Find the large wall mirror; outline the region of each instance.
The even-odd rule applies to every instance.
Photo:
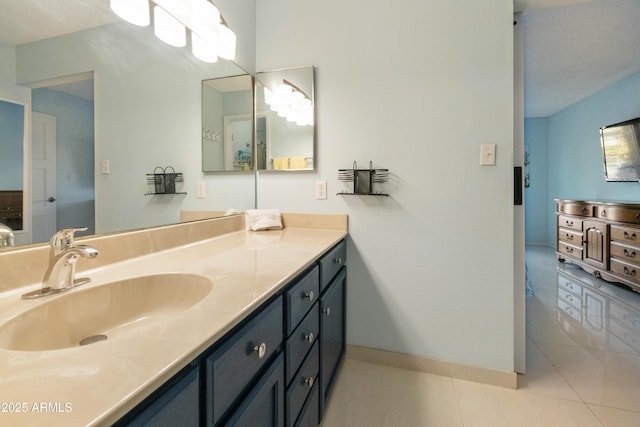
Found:
[[[170,46],[155,38],[152,27],[137,27],[121,20],[110,9],[107,0],[62,0],[50,3],[37,0],[26,0],[6,6],[0,19],[0,99],[19,99],[29,111],[25,130],[29,145],[23,154],[25,185],[38,180],[25,153],[32,150],[35,136],[45,141],[51,136],[57,137],[55,172],[42,180],[51,188],[43,190],[44,201],[58,211],[57,220],[44,224],[41,239],[31,235],[37,228],[16,233],[16,244],[46,242],[56,228],[89,226],[91,232],[102,233],[177,223],[183,210],[224,211],[230,208],[241,210],[255,207],[255,182],[253,174],[221,175],[203,173],[201,119],[202,81],[246,74],[253,71],[255,56],[255,7],[253,0],[215,1],[230,27],[237,32],[236,58],[240,58],[242,67],[233,61],[220,59],[214,63],[205,63],[194,57],[189,49]],[[185,177],[176,195],[147,196],[146,174],[158,167],[171,166]],[[60,30],[51,38],[52,27],[81,22],[83,26]],[[207,198],[196,197],[196,192],[203,184],[207,189]],[[36,206],[29,195],[25,195],[25,206]],[[20,129],[21,124],[16,121],[11,127]]]
[[[203,80],[202,85],[202,156],[204,172],[250,172],[254,171],[253,159],[253,78],[248,74],[243,75]]]
[[[25,188],[25,176],[24,159],[28,130],[28,111],[26,105],[18,102],[0,99],[0,224],[4,224],[14,230],[21,230],[25,228],[24,220],[26,207],[24,202],[23,195]]]
[[[315,142],[314,73],[313,65],[293,68],[256,73],[256,147],[257,169],[263,171],[295,171],[316,170]]]

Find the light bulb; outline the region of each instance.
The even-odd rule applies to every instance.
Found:
[[[184,25],[182,24],[167,12],[159,6],[154,6],[154,32],[156,36],[167,44],[177,47],[184,47],[186,44],[186,30]]]
[[[132,24],[144,27],[150,25],[149,4],[148,0],[110,0],[110,6],[114,13],[115,13],[123,19]]]

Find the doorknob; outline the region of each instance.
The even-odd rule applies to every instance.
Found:
[[[48,202],[54,202],[57,200],[53,197],[49,197],[48,200]]]

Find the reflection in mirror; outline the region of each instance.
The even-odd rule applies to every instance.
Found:
[[[24,172],[23,159],[25,144],[27,117],[27,111],[24,104],[4,100],[0,100],[0,226],[4,230],[8,227],[12,230],[23,230],[24,206],[23,202],[24,180]],[[0,241],[0,246],[4,246]]]
[[[168,46],[156,38],[152,28],[140,28],[121,21],[109,9],[108,2],[102,0],[70,1],[52,3],[25,0],[11,5],[0,19],[16,25],[0,25],[0,98],[15,100],[25,105],[30,122],[34,122],[37,110],[58,117],[58,132],[63,124],[58,113],[43,110],[38,106],[59,104],[55,99],[67,91],[48,92],[50,83],[67,80],[67,76],[87,76],[95,89],[94,107],[78,107],[86,113],[95,112],[94,123],[87,125],[86,154],[78,148],[68,148],[58,160],[68,159],[66,163],[57,165],[57,187],[68,186],[68,199],[60,188],[42,200],[56,199],[48,205],[59,207],[69,199],[68,211],[58,214],[53,229],[63,228],[60,221],[68,219],[73,227],[94,225],[95,233],[107,233],[179,222],[183,210],[207,210],[224,212],[231,207],[241,210],[255,208],[255,182],[252,174],[207,176],[202,173],[200,120],[201,84],[204,79],[247,74],[234,62],[221,59],[212,64],[203,62],[193,56],[189,50]],[[145,197],[146,175],[156,167],[169,165],[184,173],[186,195]],[[247,28],[256,21],[243,2],[225,3],[225,14],[232,28]],[[77,16],[78,9],[87,17],[103,17],[104,21],[67,31],[63,28],[52,38],[46,40],[38,30],[44,20],[53,26],[83,21]],[[33,244],[31,217],[31,194],[24,194],[24,231],[15,233],[16,244]],[[31,193],[31,159],[24,158],[18,165],[24,165],[24,191]],[[207,200],[198,199],[195,191],[201,184],[212,193]],[[251,50],[249,39],[241,31],[238,35],[239,46]],[[27,153],[32,149],[29,135],[35,133],[26,121]],[[86,212],[90,215],[93,207],[95,215],[84,219],[70,216]],[[24,34],[23,29],[29,29],[33,34]],[[75,11],[77,18],[68,18]],[[58,137],[60,145],[66,138]],[[247,59],[242,49],[240,57]]]
[[[204,172],[251,172],[253,168],[253,114],[253,79],[249,74],[244,75],[205,80],[202,83],[202,168]]]
[[[314,66],[306,66],[258,73],[256,75],[256,107],[258,119],[256,125],[257,164],[259,170],[287,171],[304,170],[315,170],[315,131],[314,118],[315,114],[314,95]],[[259,118],[264,117],[264,122]]]

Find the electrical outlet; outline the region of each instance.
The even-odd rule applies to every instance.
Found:
[[[204,181],[200,181],[197,183],[196,194],[196,198],[201,199],[207,198],[206,197],[206,184]]]
[[[315,196],[317,200],[326,200],[327,198],[327,182],[325,181],[316,181],[315,190]]]
[[[110,161],[105,159],[101,161],[101,170],[102,174],[110,174]]]

